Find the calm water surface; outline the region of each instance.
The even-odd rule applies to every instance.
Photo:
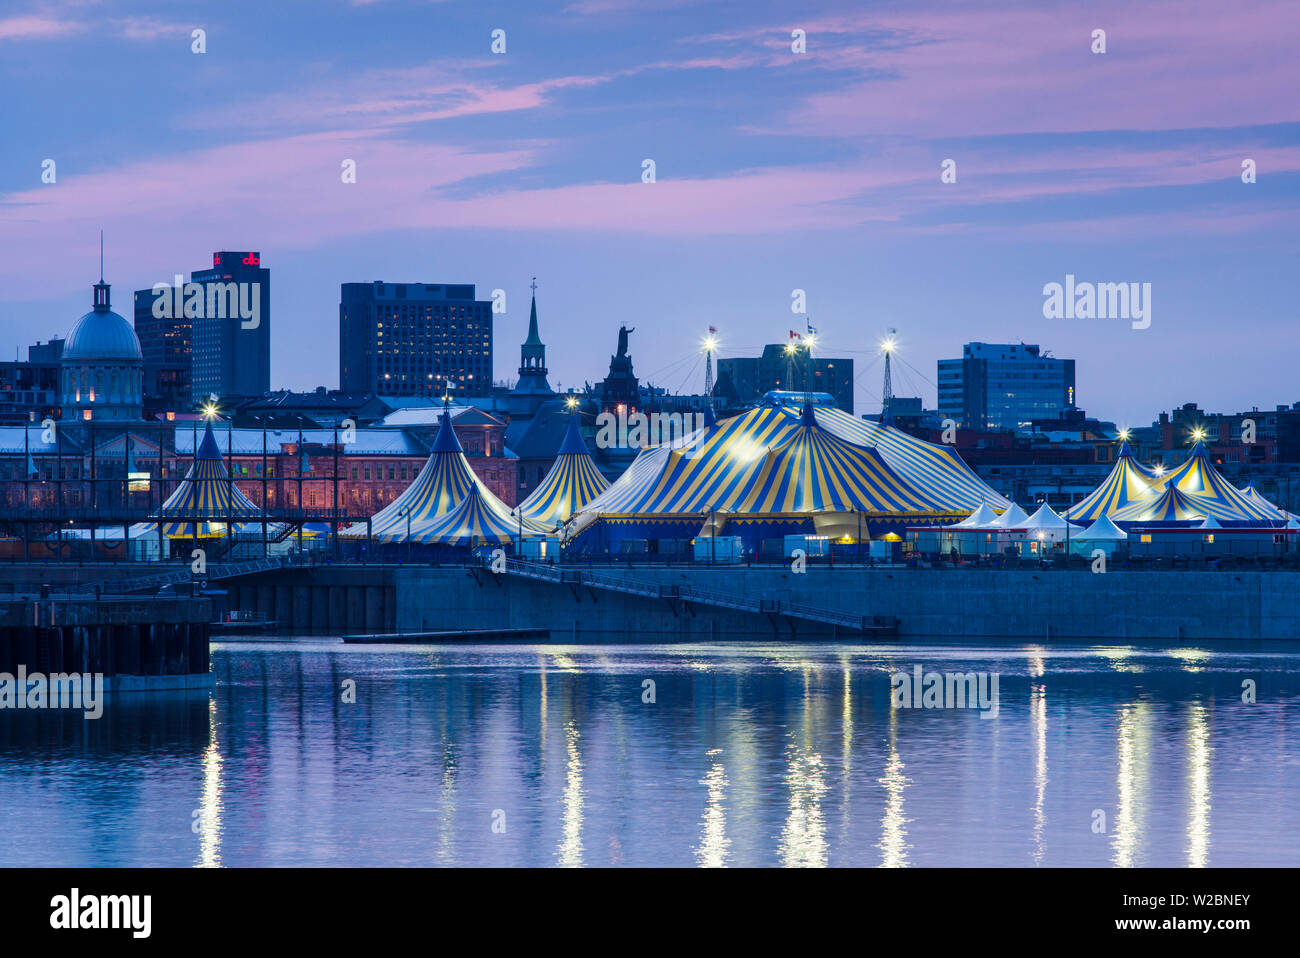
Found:
[[[332,639],[216,645],[213,691],[118,697],[97,722],[73,713],[0,711],[0,865],[900,865],[1297,865],[1300,858],[1300,654],[1277,646],[994,647],[818,645],[483,645],[448,647],[345,647]],[[927,671],[1000,673],[1000,714],[985,720],[976,709],[891,709],[890,674],[918,666]],[[1242,703],[1242,682],[1256,682],[1258,702]],[[654,681],[654,703],[643,702],[645,679]],[[355,704],[343,699],[355,681]]]

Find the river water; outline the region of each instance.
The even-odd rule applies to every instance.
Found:
[[[95,722],[77,712],[0,710],[0,865],[336,865],[588,866],[1300,865],[1300,654],[1283,646],[988,646],[835,644],[342,646],[336,639],[228,642],[213,647],[214,689],[118,697]],[[891,675],[974,673],[998,677],[996,716],[991,707],[905,708],[891,704]]]

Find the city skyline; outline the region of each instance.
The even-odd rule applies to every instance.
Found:
[[[527,335],[529,283],[534,275],[552,386],[575,387],[604,373],[620,322],[643,330],[631,344],[639,378],[679,391],[699,391],[704,373],[687,362],[709,324],[719,327],[720,357],[752,355],[805,320],[789,311],[792,290],[801,288],[827,354],[854,356],[859,410],[879,408],[878,342],[892,326],[928,407],[934,402],[934,362],[957,355],[962,342],[1030,342],[1078,361],[1078,403],[1092,415],[1138,426],[1186,401],[1225,411],[1292,403],[1283,338],[1296,307],[1289,286],[1300,163],[1288,60],[1297,27],[1279,3],[1252,2],[1225,12],[1209,4],[1068,6],[822,6],[796,17],[767,4],[737,12],[710,4],[585,0],[554,15],[512,5],[484,12],[452,4],[332,2],[329,22],[306,22],[291,11],[236,3],[188,24],[161,3],[19,5],[0,19],[1,75],[10,89],[8,149],[0,160],[0,303],[15,348],[66,333],[85,306],[98,263],[98,229],[107,231],[105,277],[121,296],[189,270],[216,249],[260,249],[276,275],[271,385],[296,390],[336,384],[338,286],[351,281],[467,283],[507,292],[507,312],[495,317],[496,379],[513,378],[514,348]],[[1151,283],[1151,326],[1143,330],[1121,320],[1045,320],[1042,288],[1066,280]],[[1257,163],[1258,182],[1242,183],[1242,159]],[[343,160],[357,161],[356,183],[340,182]],[[1090,52],[1096,28],[1106,29],[1107,53]],[[941,183],[941,163],[956,160],[956,183]],[[206,53],[192,53],[192,30],[205,29]],[[55,160],[56,182],[41,183],[44,160]],[[505,53],[491,52],[495,29],[506,30]],[[645,159],[655,159],[656,183],[642,183]],[[794,30],[805,32],[806,52],[791,51]]]

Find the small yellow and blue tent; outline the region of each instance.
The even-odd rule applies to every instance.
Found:
[[[473,485],[455,509],[412,528],[411,539],[415,544],[457,546],[502,545],[543,534],[544,530],[529,520],[511,512],[501,501],[477,485]]]
[[[1223,477],[1214,466],[1202,441],[1198,440],[1194,445],[1188,460],[1163,477],[1163,488],[1176,487],[1181,492],[1193,495],[1208,502],[1206,508],[1217,518],[1223,520],[1262,523],[1280,519],[1271,505],[1264,505],[1250,499]]]
[[[369,522],[369,531],[374,540],[384,543],[407,542],[408,528],[413,538],[416,527],[452,512],[474,488],[495,509],[508,514],[509,510],[474,473],[452,426],[448,410],[444,408],[428,459],[416,477],[402,494],[374,515]],[[367,523],[355,523],[339,532],[341,538],[366,538]]]
[[[1158,495],[1132,502],[1115,512],[1111,517],[1115,522],[1140,523],[1163,523],[1202,520],[1211,515],[1217,515],[1215,511],[1218,507],[1204,497],[1183,492],[1174,485],[1170,485]]]
[[[576,418],[570,420],[556,460],[543,480],[518,508],[525,518],[547,528],[553,528],[564,523],[608,488],[609,484],[592,459],[578,429]]]
[[[1113,516],[1121,509],[1135,501],[1151,501],[1157,493],[1150,482],[1154,472],[1136,461],[1126,440],[1121,445],[1114,467],[1105,480],[1085,498],[1062,514],[1071,521],[1091,522],[1103,516]]]
[[[1252,479],[1240,491],[1245,498],[1255,504],[1267,510],[1272,510],[1278,513],[1276,517],[1284,521],[1292,518],[1292,514],[1278,506],[1258,492],[1254,485]]]
[[[193,464],[185,477],[152,518],[161,521],[163,534],[169,538],[209,538],[227,536],[229,522],[243,522],[263,515],[262,510],[236,487],[227,470],[209,420]]]

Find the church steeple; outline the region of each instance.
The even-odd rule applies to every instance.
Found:
[[[528,335],[521,347],[521,363],[518,371],[521,382],[525,377],[546,379],[547,371],[545,357],[545,346],[540,338],[538,326],[536,300],[536,276],[531,284],[532,294]]]

